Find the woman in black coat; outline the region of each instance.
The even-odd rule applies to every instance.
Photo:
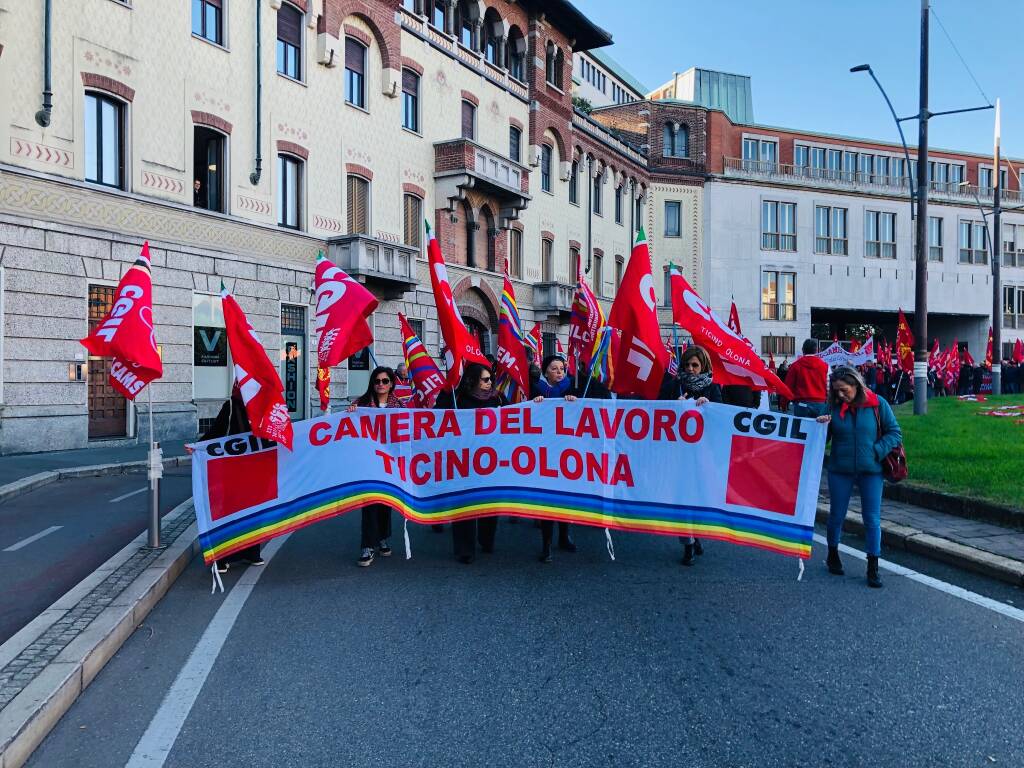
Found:
[[[470,363],[465,369],[459,385],[455,393],[445,391],[439,395],[434,407],[463,409],[494,408],[506,405],[504,397],[494,391],[494,377],[491,368],[478,363]],[[476,543],[479,542],[482,552],[493,553],[497,523],[497,517],[486,518],[460,521],[452,524],[453,545],[456,558],[460,563],[469,564],[474,561]]]
[[[246,433],[251,431],[251,427],[240,391],[237,386],[233,387],[231,396],[223,405],[213,423],[201,437],[200,441],[218,439],[233,435]],[[257,544],[230,555],[228,559],[215,561],[218,573],[227,573],[230,564],[247,563],[254,566],[262,566],[265,562],[261,555],[261,546]]]
[[[361,535],[361,552],[357,564],[363,567],[372,565],[376,551],[383,557],[388,557],[393,553],[388,540],[391,535],[391,508],[385,504],[370,504],[362,508]],[[348,412],[352,412],[358,407],[385,408],[400,408],[405,407],[395,394],[397,379],[396,371],[384,366],[378,366],[372,371],[366,392],[355,401],[348,406]]]
[[[570,403],[578,398],[572,381],[567,375],[565,361],[560,355],[550,355],[543,360],[541,368],[541,376],[531,387],[531,398],[538,403],[550,398],[563,399]],[[542,542],[542,552],[539,558],[542,563],[552,563],[551,548],[554,522],[550,520],[541,520]],[[558,521],[559,534],[558,549],[569,552],[576,552],[577,548],[569,536],[570,526],[568,522]]]
[[[708,354],[701,346],[690,346],[683,352],[677,377],[666,379],[658,398],[664,400],[694,400],[697,406],[701,406],[708,402],[723,402],[722,390],[718,384],[714,383],[711,362]],[[679,537],[684,546],[682,565],[689,566],[694,565],[694,555],[703,555],[703,547],[696,537]]]

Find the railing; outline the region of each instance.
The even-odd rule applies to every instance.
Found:
[[[533,305],[535,310],[552,313],[566,314],[571,313],[576,286],[557,282],[542,282],[534,285],[534,298]]]
[[[911,188],[912,180],[908,175],[899,176],[781,163],[763,160],[753,160],[725,157],[724,162],[725,175],[740,177],[759,177],[797,184],[812,182],[822,182],[827,185],[893,194],[901,192],[906,195]],[[991,201],[994,193],[993,188],[963,185],[959,182],[940,182],[934,181],[929,184],[930,191],[937,196],[971,201],[977,197],[984,201]],[[1009,202],[1018,202],[1023,199],[1020,191],[1002,190],[1002,200]]]
[[[840,255],[844,256],[848,255],[848,239],[836,237],[816,236],[815,243],[815,254]]]
[[[416,285],[415,262],[416,247],[399,244],[361,234],[352,234],[329,239],[328,246],[329,255],[333,262],[358,280],[375,282],[387,291],[400,293]]]
[[[762,235],[762,248],[766,250],[771,250],[788,251],[793,252],[797,250],[796,243],[796,234],[775,233],[765,232]]]
[[[1024,316],[1013,314],[1003,314],[1003,327],[1012,328],[1024,327]]]
[[[647,161],[646,157],[616,137],[604,128],[585,116],[574,111],[572,118],[573,124],[596,138],[609,144],[638,163],[646,165]]]

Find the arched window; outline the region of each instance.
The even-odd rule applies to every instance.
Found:
[[[688,128],[684,125],[669,122],[664,125],[663,155],[667,157],[679,157],[684,158],[688,157]],[[679,125],[678,131],[674,126]]]
[[[352,37],[345,37],[345,68],[346,72],[345,87],[345,98],[346,102],[362,109],[366,109],[366,89],[365,85],[366,75],[367,49],[361,42]]]
[[[440,31],[445,32],[446,0],[434,0],[431,4],[430,17],[430,24]]]
[[[555,80],[557,68],[556,65],[556,55],[557,49],[553,42],[549,40],[546,45],[545,68],[545,79],[548,84],[557,85]]]
[[[503,34],[503,25],[500,17],[494,8],[489,8],[485,14],[482,29],[483,38],[481,47],[486,60],[494,66],[500,66],[504,63],[500,59],[500,46]]]
[[[403,127],[414,132],[419,132],[419,101],[420,77],[416,72],[408,68],[403,68],[402,73],[403,108]]]
[[[122,102],[104,94],[88,91],[85,95],[85,104],[86,180],[92,182],[121,189],[125,189],[125,173],[124,166],[125,150],[124,131],[125,117],[125,107]]]
[[[579,167],[577,160],[573,160],[570,173],[569,182],[569,202],[578,205],[578,189]]]
[[[525,82],[525,69],[526,43],[521,30],[516,26],[512,26],[509,31],[506,47],[506,57],[507,61],[506,65],[511,76],[517,80]]]
[[[470,4],[467,0],[460,0],[458,5],[457,22],[458,22],[456,32],[462,45],[471,50],[476,50],[476,43],[474,29],[477,18],[475,14],[475,7]]]
[[[563,86],[564,54],[559,47],[555,54],[555,67],[553,84],[561,90]]]
[[[370,183],[367,179],[354,175],[348,175],[347,180],[347,222],[349,234],[370,234]]]

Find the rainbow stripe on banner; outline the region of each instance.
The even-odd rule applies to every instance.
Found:
[[[807,558],[811,553],[813,526],[769,520],[763,518],[699,507],[682,507],[652,502],[633,502],[617,499],[524,487],[491,487],[416,498],[389,484],[376,481],[362,481],[338,485],[241,517],[200,536],[200,543],[206,562],[226,557],[251,545],[371,504],[387,504],[414,523],[439,524],[469,518],[502,515],[546,519],[626,531],[701,537],[750,546],[786,555]]]

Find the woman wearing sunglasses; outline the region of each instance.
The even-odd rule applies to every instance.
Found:
[[[393,553],[388,541],[391,534],[391,508],[384,504],[371,504],[362,508],[361,539],[361,552],[357,564],[363,568],[372,565],[376,551],[383,557],[388,557]],[[404,407],[394,392],[396,381],[396,374],[390,367],[378,366],[372,371],[367,391],[348,407],[348,412],[352,412],[358,407],[383,408],[400,408]]]
[[[450,391],[441,392],[435,404],[435,408],[454,408],[463,409],[496,408],[507,404],[503,396],[494,391],[494,379],[492,369],[479,363],[470,363],[466,367],[454,397]],[[479,542],[482,552],[493,553],[497,523],[497,517],[482,518],[452,523],[453,546],[456,558],[460,563],[469,564],[474,561],[476,543]]]

